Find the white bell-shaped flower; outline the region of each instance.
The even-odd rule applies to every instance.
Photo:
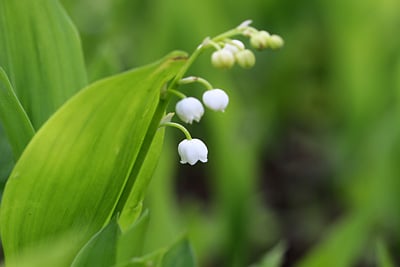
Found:
[[[212,90],[207,90],[203,95],[202,99],[205,106],[212,110],[217,111],[224,111],[228,105],[229,101],[229,97],[228,96],[223,90],[219,89],[210,89]]]
[[[178,116],[183,122],[191,124],[194,120],[197,122],[199,122],[204,113],[204,108],[201,102],[197,99],[193,97],[186,97],[181,100],[176,104],[176,108],[175,109]]]
[[[181,141],[178,146],[178,152],[181,158],[181,159],[180,163],[184,164],[186,163],[190,163],[188,164],[193,165],[198,161],[200,161],[204,163],[208,161],[207,157],[208,153],[208,150],[206,146],[201,140],[197,139],[186,139],[182,141]]]

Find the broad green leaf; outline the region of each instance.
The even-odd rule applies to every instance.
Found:
[[[166,83],[174,77],[186,60],[186,52],[173,52],[160,61],[150,65],[96,82],[80,92],[56,112],[35,135],[21,156],[8,180],[3,197],[0,226],[6,256],[13,255],[43,239],[50,239],[72,229],[82,235],[76,240],[78,249],[114,215],[120,213],[136,179],[134,175],[140,172],[137,168],[142,166],[166,107],[166,101],[160,99],[160,91]]]
[[[136,168],[134,167],[135,172],[131,172],[131,176],[136,177],[141,177],[133,184],[134,179],[128,181],[128,183],[126,187],[126,191],[131,190],[131,192],[124,195],[127,199],[122,199],[121,203],[125,203],[123,209],[117,207],[117,211],[122,209],[119,219],[119,225],[123,231],[127,228],[131,226],[133,222],[137,219],[140,214],[142,210],[142,204],[145,194],[148,185],[151,179],[159,158],[163,146],[164,128],[160,128],[157,132],[152,143],[150,148],[147,153],[147,155],[142,156],[147,158],[143,163],[139,161],[135,162]]]
[[[20,155],[34,134],[34,130],[32,125],[28,117],[14,92],[6,74],[0,66],[0,120],[6,133],[14,153],[14,158],[18,159]]]
[[[185,238],[180,240],[171,247],[164,256],[162,262],[161,267],[195,267],[196,265],[192,248],[187,238]]]
[[[0,155],[1,153],[0,162],[0,199],[5,186],[5,184],[7,179],[9,175],[10,174],[14,164],[14,157],[11,146],[10,145],[6,137],[2,124],[0,122]]]
[[[74,246],[73,237],[74,233],[69,233],[60,237],[55,241],[51,243],[41,242],[43,243],[38,244],[33,248],[26,251],[17,257],[7,259],[7,267],[42,267],[69,266],[69,255],[73,254],[75,250]]]
[[[8,75],[19,99],[36,129],[60,106],[76,92],[87,84],[86,74],[79,37],[77,32],[67,15],[57,0],[37,0],[33,1],[25,0],[0,0],[0,63]]]
[[[117,255],[117,248],[118,240],[121,234],[121,232],[117,222],[117,218],[111,220],[109,224],[93,236],[83,248],[79,252],[73,262],[71,267],[84,267],[89,266],[104,267],[108,267],[112,266],[116,263]]]
[[[128,261],[132,258],[136,257],[140,257],[142,254],[149,221],[149,212],[145,210],[145,212],[132,226],[122,233],[118,241],[117,256],[117,263],[120,263]]]
[[[279,243],[272,249],[266,253],[258,264],[251,266],[254,267],[280,267],[282,264],[284,255],[286,250],[286,247],[283,242]]]

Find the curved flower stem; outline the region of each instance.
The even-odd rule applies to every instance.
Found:
[[[167,92],[171,93],[177,96],[182,99],[186,98],[187,96],[179,91],[178,91],[174,89],[168,89]]]
[[[226,39],[230,38],[234,36],[243,34],[243,29],[234,28],[215,37],[211,39],[214,42],[224,41]]]
[[[160,124],[159,128],[160,127],[167,127],[167,126],[176,128],[180,130],[185,134],[186,138],[186,139],[191,140],[192,138],[189,132],[185,127],[180,124],[172,122],[167,122]]]
[[[197,82],[202,84],[209,90],[213,89],[213,87],[208,81],[203,78],[195,76],[190,76],[185,78],[184,78],[179,81],[179,84],[187,84]]]
[[[222,49],[220,45],[216,42],[212,40],[208,37],[203,41],[203,45],[212,46],[217,50],[221,50]]]

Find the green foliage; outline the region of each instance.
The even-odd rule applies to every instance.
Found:
[[[74,246],[74,236],[70,233],[59,237],[51,242],[44,242],[35,244],[35,246],[14,257],[7,257],[7,267],[39,267],[70,266],[71,260],[70,261],[71,254],[74,254],[76,249]]]
[[[146,190],[152,178],[153,173],[157,165],[161,150],[163,146],[164,136],[164,129],[158,129],[151,144],[147,150],[142,150],[138,156],[138,160],[135,161],[130,177],[140,177],[140,179],[132,179],[128,180],[120,199],[119,204],[116,208],[116,210],[121,210],[119,218],[119,224],[124,231],[129,229],[134,221],[138,218],[142,210],[144,197],[145,197]],[[152,126],[153,128],[158,126],[155,119]],[[149,142],[149,138],[145,141]]]
[[[60,106],[75,93],[87,84],[85,65],[78,33],[58,1],[49,0],[27,1],[0,0],[0,65],[9,79],[14,92],[32,124],[35,129],[39,128],[54,112]],[[2,157],[2,170],[0,174],[0,181],[2,185],[9,174],[9,166],[15,163],[13,159],[18,157],[31,135],[28,123],[21,121],[22,117],[16,118],[13,126],[3,120],[12,120],[15,115],[16,109],[21,109],[14,104],[14,110],[2,110],[2,119],[4,131],[0,131],[0,139],[4,140],[7,136],[10,141],[14,156],[9,151],[8,146],[0,146],[0,153]],[[9,133],[17,128],[22,127],[16,135]],[[16,138],[20,144],[16,147]],[[2,94],[1,101],[5,101]],[[19,114],[23,114],[22,110]]]
[[[25,1],[1,0],[0,5],[0,36],[5,37],[0,39],[0,63],[9,77],[17,96],[36,129],[60,106],[87,83],[86,74],[78,33],[58,1],[49,0]]]
[[[136,222],[123,232],[118,241],[117,260],[118,263],[128,261],[132,258],[139,257],[143,255],[144,241],[146,240],[148,224],[149,224],[149,213],[147,210]]]
[[[1,214],[1,231],[6,255],[13,255],[43,239],[57,235],[69,230],[79,231],[80,235],[77,241],[77,247],[101,228],[113,214],[117,214],[121,211],[130,189],[137,177],[132,175],[140,174],[140,166],[132,163],[143,162],[164,111],[163,101],[159,102],[161,88],[172,78],[185,60],[185,54],[176,51],[157,63],[97,82],[83,90],[70,100],[52,116],[34,137],[17,163],[9,179],[3,196]],[[155,161],[156,153],[146,160]]]
[[[181,238],[173,244],[167,247],[153,252],[140,257],[136,257],[132,258],[129,262],[121,263],[114,267],[146,267],[150,266],[155,267],[196,267],[193,251],[187,239],[188,238]]]
[[[97,144],[109,138],[108,144],[114,143],[114,132],[126,132],[126,138],[136,136],[136,118],[129,127],[124,118],[119,125],[109,120],[114,112],[123,113],[119,103],[105,113],[108,98],[95,107],[91,98],[82,102],[75,114],[81,126],[75,120],[49,121],[61,138],[49,139],[51,129],[46,123],[28,147],[13,173],[9,187],[16,191],[6,193],[1,209],[1,231],[14,231],[15,236],[1,235],[6,247],[22,228],[24,237],[39,247],[13,259],[9,256],[7,266],[66,266],[84,244],[104,227],[113,215],[119,215],[118,224],[122,231],[117,250],[117,266],[148,267],[194,259],[184,240],[171,248],[170,243],[186,227],[200,266],[245,266],[262,257],[260,264],[279,266],[279,262],[299,266],[352,266],[363,261],[374,261],[379,266],[396,266],[398,247],[400,235],[399,190],[399,106],[400,71],[398,30],[400,2],[392,0],[345,1],[321,2],[313,0],[298,2],[282,2],[261,0],[236,2],[207,0],[199,2],[173,0],[135,1],[68,0],[63,2],[79,29],[88,67],[85,71],[77,32],[57,1],[0,0],[0,64],[4,71],[0,84],[0,126],[0,176],[6,177],[13,162],[8,146],[12,145],[16,159],[33,134],[28,121],[37,129],[66,101],[86,84],[86,70],[92,81],[143,64],[179,46],[191,50],[207,35],[212,35],[248,18],[272,31],[280,32],[286,41],[283,53],[258,54],[255,68],[250,72],[238,72],[234,67],[230,73],[211,70],[209,59],[199,60],[189,72],[213,79],[215,85],[229,89],[230,105],[224,115],[207,113],[203,121],[207,128],[192,127],[198,137],[206,137],[210,152],[209,164],[190,170],[176,165],[176,138],[166,138],[162,160],[148,195],[144,196],[163,143],[163,131],[157,130],[155,115],[147,128],[152,134],[140,137],[140,148],[124,147],[126,157],[114,158],[110,155],[100,160],[102,152],[97,151]],[[54,167],[42,167],[72,174],[71,183],[61,174],[61,180],[41,176],[30,181],[27,168],[19,179],[14,179],[22,165],[39,168],[47,162]],[[106,188],[104,177],[102,190],[86,184],[100,172],[96,167],[106,168],[112,166],[118,169],[118,183]],[[67,230],[71,223],[80,230],[91,219],[97,221],[80,242],[81,231],[64,240],[54,232],[58,223]],[[277,246],[263,258],[259,253],[277,242],[284,239],[288,249],[305,251],[295,259],[283,256],[284,248]],[[52,140],[69,149],[87,142],[91,147],[81,147],[78,153],[49,153]],[[31,226],[38,236],[47,231],[51,238],[38,245],[33,237],[25,234]],[[29,205],[36,207],[41,194],[45,196],[40,214],[27,217]],[[376,231],[392,238],[378,243],[374,256],[365,247],[375,246]],[[48,220],[57,214],[59,205],[69,212],[66,221]],[[105,125],[88,131],[83,117]],[[145,216],[132,225],[145,207],[150,207],[152,220]],[[72,213],[79,213],[84,221],[74,221]],[[34,202],[26,195],[30,186],[33,191]],[[161,115],[166,106],[159,106],[155,113]],[[81,174],[84,164],[91,170]],[[28,202],[23,210],[15,206]],[[54,184],[38,186],[45,180]],[[92,203],[81,201],[84,197],[90,198]],[[86,105],[92,106],[93,119]],[[55,115],[66,112],[64,106]],[[132,93],[133,102],[140,98]],[[43,230],[38,226],[45,220]],[[29,131],[18,131],[19,126]],[[110,91],[118,90],[115,84]]]
[[[161,267],[195,267],[196,265],[195,263],[192,249],[187,239],[182,239],[171,247],[164,256],[162,262]]]
[[[113,218],[108,225],[92,237],[88,242],[79,252],[72,263],[70,267],[79,267],[92,266],[107,267],[112,266],[116,263],[118,238],[120,237],[121,233],[116,218]]]
[[[13,149],[14,157],[16,159],[20,158],[19,157],[34,134],[34,130],[29,119],[26,114],[13,90],[9,80],[6,74],[2,68],[0,68],[0,120],[4,126],[4,128],[10,143]]]

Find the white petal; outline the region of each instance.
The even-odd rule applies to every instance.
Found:
[[[179,145],[178,146],[178,152],[181,158],[181,162],[182,164],[189,163],[190,165],[194,165],[197,161],[206,162],[207,162],[207,158],[208,150],[206,146],[201,140],[197,139],[193,139],[189,140],[185,139],[185,140],[181,141]]]
[[[236,40],[232,40],[228,43],[226,43],[223,49],[223,50],[227,50],[231,52],[234,55],[238,52],[244,49],[245,49],[245,45],[239,40],[234,39]]]
[[[232,44],[226,43],[223,49],[224,50],[226,50],[232,53],[232,54],[236,54],[239,50],[240,49],[236,46]]]
[[[194,120],[198,122],[199,122],[204,113],[204,108],[200,101],[197,99],[193,97],[188,97],[179,101],[176,105],[176,113],[178,116],[183,122],[191,124]]]
[[[217,111],[224,111],[226,108],[229,102],[229,98],[228,96],[223,90],[219,89],[211,89],[213,90],[209,90],[204,93],[202,98],[205,105],[212,110]]]

